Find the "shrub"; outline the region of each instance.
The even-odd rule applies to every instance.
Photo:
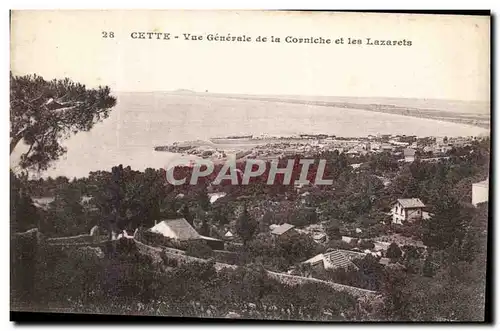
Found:
[[[396,234],[401,234],[403,230],[403,226],[399,224],[392,224],[391,226],[393,230]]]
[[[394,243],[391,243],[387,250],[386,255],[387,258],[394,259],[398,259],[402,256],[402,252],[398,245],[397,244],[393,242]]]
[[[178,260],[168,256],[163,250],[160,255],[165,265],[169,267],[178,267],[179,265],[179,264]]]
[[[306,226],[312,224],[317,223],[318,219],[318,216],[315,208],[304,208],[302,209],[296,210],[291,217],[290,221],[290,224],[300,227],[301,226]]]
[[[208,245],[201,241],[197,240],[192,240],[187,243],[186,252],[187,255],[200,258],[209,258],[213,256],[213,252],[211,248]]]
[[[332,240],[338,240],[342,239],[342,236],[340,232],[340,228],[338,222],[336,221],[331,221],[326,229],[326,233],[329,239]]]
[[[161,246],[172,247],[176,248],[172,240],[158,233],[153,232],[149,231],[145,231],[144,233],[143,231],[141,238],[143,243],[144,243],[151,246]]]
[[[378,237],[382,235],[384,235],[388,233],[389,227],[386,225],[379,223],[370,227],[363,232],[364,235],[369,238]]]
[[[358,246],[359,241],[360,240],[356,238],[352,238],[349,243],[350,245],[354,247]]]
[[[337,249],[350,250],[356,246],[341,240],[330,240],[327,245],[327,247],[333,249]]]
[[[363,250],[369,249],[373,249],[375,246],[372,240],[363,240],[359,243],[358,247]]]
[[[401,235],[411,238],[419,238],[420,236],[420,232],[417,226],[413,225],[405,225],[401,230]]]

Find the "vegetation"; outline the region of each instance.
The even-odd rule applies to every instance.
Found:
[[[164,272],[154,266],[150,258],[140,254],[131,246],[125,244],[102,256],[89,249],[70,250],[47,247],[41,253],[37,266],[35,287],[29,300],[32,307],[47,307],[54,304],[60,305],[63,297],[66,306],[75,312],[109,313],[113,314],[121,313],[125,310],[131,314],[212,317],[224,317],[231,312],[243,318],[333,320],[353,319],[356,315],[356,300],[348,294],[335,291],[326,285],[316,284],[308,284],[295,286],[287,285],[268,277],[263,268],[256,265],[250,265],[233,270],[225,269],[217,274],[212,263],[191,263],[169,268]],[[108,256],[113,251],[113,259]]]
[[[392,259],[396,260],[402,257],[402,252],[398,245],[395,243],[391,243],[387,250],[386,257]]]
[[[31,236],[13,239],[13,303],[19,305],[27,304],[42,307],[58,304],[77,311],[117,313],[125,310],[140,314],[161,314],[189,316],[224,317],[231,311],[248,318],[347,320],[374,318],[384,320],[482,320],[485,292],[488,203],[474,208],[470,203],[470,184],[488,177],[489,170],[489,140],[475,141],[470,148],[450,150],[448,158],[432,163],[416,161],[410,164],[399,164],[392,155],[382,153],[350,160],[344,153],[325,153],[316,156],[327,160],[326,178],[335,179],[331,187],[306,186],[304,195],[291,185],[265,185],[266,174],[242,186],[221,185],[173,186],[165,183],[165,171],[152,169],[137,171],[119,164],[108,171],[91,172],[88,177],[70,180],[64,177],[28,180],[26,176],[11,174],[11,228],[13,233],[37,227],[44,236],[53,237],[87,234],[93,225],[100,225],[108,235],[126,230],[142,229],[138,238],[145,244],[161,248],[170,247],[185,250],[184,261],[164,252],[158,256],[146,255],[126,240],[96,247],[63,248],[47,245]],[[11,143],[24,132],[21,139],[33,145],[23,159],[23,167],[43,168],[62,154],[60,133],[87,129],[106,116],[114,103],[108,89],[90,90],[70,82],[46,82],[37,78],[10,78],[14,80],[14,128],[11,133]],[[180,243],[145,230],[164,218],[183,217],[203,235],[221,238],[228,229],[237,236],[229,249],[238,268],[217,270],[213,264],[218,252],[199,242]],[[357,268],[317,271],[300,263],[329,249],[373,249],[375,238],[382,235],[404,237],[413,243],[422,242],[426,248],[411,244],[390,244],[385,257],[392,261],[385,267],[378,258],[370,255],[353,261]],[[355,298],[321,283],[309,283],[293,286],[269,276],[266,270],[284,273],[295,267],[303,275],[379,292],[383,297],[383,305],[368,312],[361,309]],[[395,199],[419,197],[428,207],[430,219],[399,226],[391,225],[387,214]],[[82,115],[72,117],[69,109],[54,117],[52,124],[64,123],[62,130],[34,124],[22,132],[24,110],[31,119],[44,107],[51,92],[54,99],[74,102],[71,107],[82,108]],[[318,244],[307,234],[299,232],[281,237],[271,237],[269,225],[291,223],[301,230],[322,223],[328,238],[326,244]],[[34,92],[22,93],[24,85],[31,92],[35,83],[47,87],[47,93],[25,110],[21,106]],[[45,208],[36,207],[32,197],[50,197],[54,200]],[[207,196],[209,190],[228,194],[212,204]],[[353,161],[365,163],[355,171],[349,164]],[[350,243],[342,241],[343,235],[359,238]],[[194,257],[206,262],[191,263]],[[41,111],[47,117],[51,109]]]
[[[202,258],[208,258],[212,257],[213,253],[212,249],[206,244],[197,240],[195,241],[188,242],[187,246],[185,250],[186,254],[190,256]]]
[[[108,117],[111,109],[116,103],[116,99],[110,95],[110,87],[100,87],[96,89],[87,89],[84,85],[74,82],[69,79],[46,81],[42,77],[34,75],[16,76],[10,74],[10,154],[22,140],[28,146],[28,150],[22,154],[20,164],[21,168],[34,168],[38,170],[45,170],[52,161],[56,160],[67,151],[61,144],[61,140],[80,131],[89,131],[98,122]]]
[[[11,232],[23,232],[35,227],[38,225],[40,218],[40,214],[34,204],[26,187],[26,183],[27,179],[24,177],[18,177],[10,170],[10,226]]]
[[[352,266],[345,268],[341,268],[334,270],[325,270],[313,272],[313,276],[318,278],[356,287],[362,288],[374,291],[380,291],[386,275],[388,271],[379,263],[378,259],[370,255],[366,255],[366,257],[360,260],[359,259],[354,261],[356,267]]]
[[[312,240],[309,236],[297,233],[293,235],[282,238],[271,238],[269,234],[261,234],[253,240],[248,242],[246,246],[239,251],[240,257],[240,264],[245,265],[251,263],[257,263],[263,265],[266,269],[279,272],[286,272],[291,266],[304,261],[313,256],[321,252],[321,247]]]
[[[342,236],[340,232],[340,226],[338,221],[334,220],[332,221],[330,221],[326,229],[326,233],[329,239],[332,240],[338,240],[342,239]]]
[[[243,211],[239,217],[236,223],[236,229],[237,233],[242,239],[244,244],[246,244],[253,236],[256,231],[257,227],[257,223],[255,221],[249,214],[246,206],[244,206]]]

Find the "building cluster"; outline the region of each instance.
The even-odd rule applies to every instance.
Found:
[[[383,266],[398,267],[403,267],[386,257],[386,253],[391,243],[383,241],[375,241],[372,249],[368,249],[362,250],[358,248],[349,249],[330,249],[325,252],[312,257],[301,263],[309,266],[313,270],[335,270],[341,268],[355,270],[359,269],[353,261],[362,259],[368,255],[373,255]],[[426,210],[426,205],[418,198],[401,198],[394,202],[390,212],[392,223],[401,225],[410,224],[416,221],[428,220],[432,220],[432,214]],[[274,240],[278,238],[288,238],[299,232],[304,233],[310,236],[318,243],[325,243],[328,239],[324,229],[316,224],[310,226],[311,229],[298,229],[293,225],[285,223],[285,224],[271,226],[271,233]],[[481,203],[487,202],[489,194],[489,182],[487,178],[486,180],[472,184],[472,204],[476,206]],[[353,241],[358,241],[357,238],[342,236],[342,241],[352,244]],[[293,273],[298,273],[295,267],[288,272]],[[420,248],[426,249],[420,244],[415,244]],[[356,229],[356,233],[363,231],[360,229]]]
[[[311,135],[301,134],[301,135],[282,137],[250,136],[244,139],[225,139],[223,144],[209,143],[201,141],[178,143],[171,146],[161,146],[154,148],[158,151],[167,151],[185,154],[217,161],[256,159],[268,160],[291,157],[299,154],[307,157],[320,153],[337,151],[353,157],[386,152],[398,157],[403,161],[412,162],[421,153],[420,159],[431,161],[436,157],[444,157],[451,149],[471,145],[473,141],[480,138],[472,136],[464,137],[431,137],[419,138],[415,136],[383,134],[375,135],[369,135],[365,137],[345,138],[325,134]]]
[[[299,154],[307,156],[314,155],[319,153],[336,151],[351,156],[364,156],[369,154],[373,154],[387,152],[399,157],[407,162],[412,162],[418,153],[425,154],[425,158],[430,160],[431,156],[443,156],[454,147],[461,147],[470,146],[477,137],[428,137],[424,139],[420,139],[415,136],[397,135],[370,135],[366,137],[354,138],[340,138],[325,135],[313,136],[301,135],[301,136],[284,139],[280,139],[269,143],[252,147],[250,152],[243,157],[250,158],[268,159],[285,158]]]

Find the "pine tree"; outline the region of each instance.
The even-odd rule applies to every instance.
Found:
[[[116,98],[112,96],[109,87],[100,87],[96,89],[88,89],[85,85],[74,82],[67,78],[63,79],[46,80],[36,75],[17,76],[10,74],[10,154],[14,151],[19,144],[27,145],[27,151],[21,155],[19,166],[24,169],[32,168],[38,170],[46,170],[52,162],[59,159],[66,151],[61,142],[72,135],[82,131],[89,131],[97,123],[107,118],[111,110],[116,105]]]
[[[402,251],[401,250],[397,244],[393,242],[394,243],[391,243],[387,250],[386,257],[391,259],[395,260],[399,259],[402,255]]]
[[[465,236],[467,219],[468,221],[471,217],[469,208],[463,208],[454,197],[443,195],[433,208],[434,216],[430,219],[424,221],[422,227],[422,238],[423,242],[426,246],[440,250],[449,247],[457,240],[461,242]]]
[[[204,211],[208,211],[210,207],[210,201],[208,195],[208,191],[206,186],[202,186],[201,190],[198,192],[197,197],[197,201],[200,206]]]
[[[181,208],[178,213],[180,213],[186,220],[190,225],[194,227],[194,219],[190,212],[189,207],[188,208],[187,204],[183,204]]]
[[[200,235],[205,236],[210,236],[210,226],[206,220],[207,219],[203,219],[202,224],[198,232]]]
[[[433,277],[435,273],[435,271],[432,263],[430,259],[431,258],[427,258],[424,263],[422,272],[425,277]]]
[[[269,232],[269,227],[271,224],[273,216],[272,213],[268,211],[263,216],[259,224],[259,228],[260,232],[265,233]]]
[[[229,222],[228,216],[227,213],[228,211],[223,209],[221,206],[214,208],[213,217],[214,224],[216,222],[221,226],[227,225]]]
[[[341,240],[342,238],[342,234],[341,236],[339,222],[336,220],[332,220],[328,225],[328,226],[326,229],[326,233],[328,237],[329,240]]]
[[[238,235],[242,238],[244,244],[246,245],[247,242],[252,239],[253,236],[257,228],[257,224],[255,221],[248,212],[248,211],[245,205],[243,212],[239,217],[236,223],[236,231]]]

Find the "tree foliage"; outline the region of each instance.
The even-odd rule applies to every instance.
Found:
[[[257,229],[257,223],[249,213],[246,206],[245,206],[235,225],[237,234],[239,235],[245,244],[250,240],[251,240],[253,236]]]
[[[315,243],[313,239],[306,235],[297,233],[281,238],[272,239],[270,234],[261,233],[255,238],[247,243],[247,244],[240,253],[242,259],[241,264],[256,263],[260,263],[266,268],[270,270],[283,272],[295,264],[300,263],[319,253],[321,249],[319,245]]]
[[[340,232],[340,225],[338,221],[337,220],[333,220],[331,221],[330,221],[326,229],[326,233],[330,241],[331,240],[338,240],[342,239],[342,236]]]
[[[393,242],[393,243],[390,244],[387,250],[386,257],[392,259],[396,260],[402,257],[402,252],[401,250],[397,244]]]
[[[74,82],[67,78],[60,80],[55,79],[48,81],[37,75],[17,76],[10,74],[10,154],[22,140],[28,147],[28,150],[21,155],[20,164],[21,168],[35,168],[39,170],[45,170],[52,161],[56,160],[67,151],[61,144],[61,141],[80,131],[88,131],[98,122],[108,117],[111,109],[116,103],[116,99],[110,95],[110,87],[100,87],[96,89],[89,89],[85,85]]]
[[[205,243],[199,240],[193,240],[189,242],[188,243],[186,249],[186,254],[190,256],[202,258],[208,258],[212,257],[213,253],[212,249]]]
[[[11,170],[10,172],[10,228],[12,232],[22,232],[38,226],[40,215],[31,198],[29,190],[26,183],[26,178],[16,176]]]

